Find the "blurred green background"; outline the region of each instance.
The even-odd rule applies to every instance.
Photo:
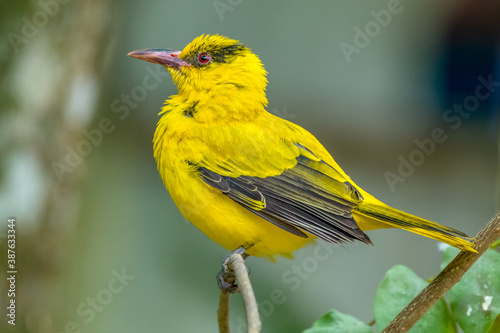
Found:
[[[268,72],[269,111],[309,129],[319,139],[356,183],[390,205],[475,235],[498,210],[498,85],[480,88],[491,95],[475,105],[476,88],[482,84],[478,77],[499,82],[499,2],[411,1],[247,1],[243,0],[181,1],[43,0],[1,3],[0,80],[0,212],[1,277],[6,276],[6,230],[8,217],[16,217],[17,243],[16,326],[11,328],[2,312],[0,332],[217,332],[218,290],[214,279],[226,252],[182,218],[161,182],[152,153],[152,139],[162,102],[177,91],[163,68],[127,57],[127,52],[142,48],[182,48],[198,35],[219,33],[239,40],[259,55]],[[256,258],[247,259],[257,299],[261,306],[264,332],[301,332],[332,307],[370,323],[375,291],[385,272],[395,264],[406,264],[424,279],[438,274],[441,258],[437,242],[398,229],[368,232],[375,246],[348,245],[329,251],[315,246],[296,251],[294,260],[281,259],[275,264]],[[231,298],[231,325],[234,332],[243,332],[244,311],[238,295]],[[425,156],[414,141],[427,141],[438,127],[444,131],[446,139]],[[398,174],[401,161],[412,158],[416,165],[391,187],[386,173]],[[8,285],[1,279],[0,309],[6,308]],[[462,105],[472,112],[454,113],[453,104]]]

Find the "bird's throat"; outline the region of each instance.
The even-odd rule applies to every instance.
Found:
[[[167,103],[172,105],[185,116],[190,117],[199,122],[221,122],[239,120],[251,120],[262,112],[264,112],[267,105],[267,99],[264,91],[250,88],[231,83],[216,85],[208,89],[184,91],[180,90],[178,95],[172,97]]]

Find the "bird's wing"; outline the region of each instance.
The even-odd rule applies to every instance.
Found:
[[[368,236],[361,231],[352,216],[353,207],[363,200],[362,196],[341,173],[318,157],[306,147],[298,143],[292,143],[287,157],[283,155],[248,162],[248,155],[219,161],[213,160],[202,161],[197,167],[198,174],[205,183],[221,192],[245,208],[266,220],[291,233],[301,237],[307,237],[307,233],[330,242],[337,243],[350,242],[358,240],[371,244]],[[258,170],[263,170],[259,176]]]

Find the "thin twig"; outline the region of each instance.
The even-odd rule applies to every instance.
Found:
[[[410,303],[381,333],[398,333],[407,332],[432,306],[439,299],[460,280],[465,273],[479,258],[500,235],[500,212],[479,232],[473,242],[478,253],[468,252],[461,251],[436,278],[413,299]]]
[[[246,266],[242,255],[233,253],[230,257],[228,264],[230,268],[234,271],[238,285],[239,292],[241,293],[244,302],[247,320],[247,333],[259,333],[261,330],[261,324],[257,304]]]
[[[259,333],[261,329],[261,324],[259,316],[257,303],[255,297],[249,278],[247,268],[241,254],[234,253],[229,256],[227,265],[234,273],[238,287],[238,291],[242,296],[246,312],[247,322],[247,333]],[[229,297],[229,293],[221,290],[218,313],[219,331],[222,333],[229,333],[228,315]]]
[[[218,320],[219,332],[222,333],[230,333],[229,322],[229,299],[230,293],[226,291],[221,290],[219,301],[219,307],[217,312],[218,314]]]

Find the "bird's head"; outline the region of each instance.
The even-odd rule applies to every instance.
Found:
[[[165,66],[168,70],[177,86],[180,95],[187,95],[195,98],[202,94],[208,94],[214,98],[227,98],[231,100],[243,98],[242,94],[252,96],[261,104],[266,105],[265,89],[267,84],[266,72],[260,60],[249,48],[235,40],[219,35],[203,35],[196,38],[181,51],[170,49],[145,49],[129,52],[129,56]]]

